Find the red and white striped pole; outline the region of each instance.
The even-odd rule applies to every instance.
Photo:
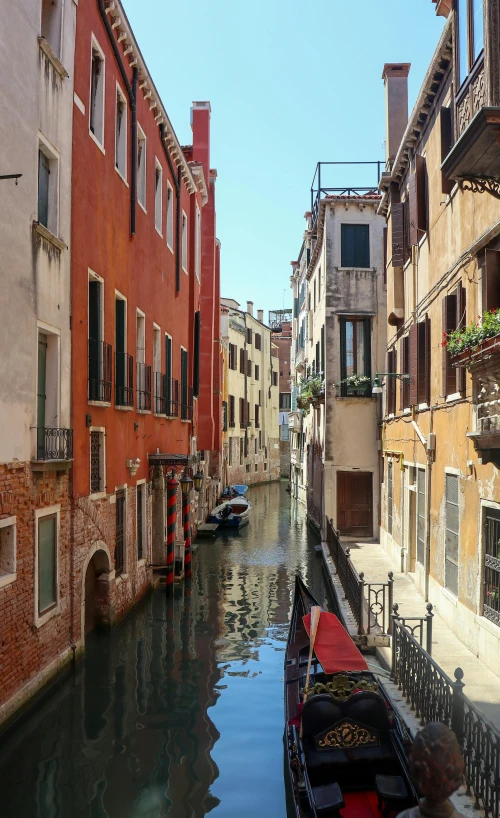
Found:
[[[174,549],[176,522],[176,499],[178,483],[173,476],[167,482],[167,564],[166,591],[168,595],[173,595],[174,589]]]
[[[184,566],[185,578],[187,579],[191,578],[191,538],[190,515],[190,496],[188,492],[187,494],[183,494],[182,500],[183,510],[183,523],[185,547]]]

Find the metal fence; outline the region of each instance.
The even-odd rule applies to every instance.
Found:
[[[467,697],[463,692],[464,686],[462,668],[456,668],[453,680],[443,671],[398,617],[393,616],[392,676],[423,726],[429,722],[442,722],[454,731],[461,747],[465,763],[464,777],[468,795],[475,796],[475,807],[484,809],[486,818],[499,818],[500,808],[500,733],[495,727]]]

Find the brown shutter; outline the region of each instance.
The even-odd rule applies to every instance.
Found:
[[[456,297],[456,329],[464,329],[466,326],[466,291],[461,282],[459,282],[457,286]],[[466,389],[466,371],[465,367],[456,367],[456,391],[464,394]]]
[[[418,369],[417,365],[418,361],[418,324],[414,324],[410,326],[409,335],[409,374],[411,375],[410,386],[410,406],[413,406],[417,404],[417,393]]]
[[[391,380],[393,384],[391,395],[391,412],[396,414],[396,380],[397,380],[394,376]],[[392,352],[392,367],[389,371],[393,373],[397,373],[397,352],[395,348]]]
[[[396,410],[396,378],[388,376],[386,378],[386,404],[387,402],[386,410],[387,414],[395,414]],[[396,372],[396,350],[390,350],[387,354],[387,372],[392,373]]]
[[[405,346],[406,336],[400,339],[399,347],[400,367],[400,374],[405,372]],[[400,412],[404,411],[405,405],[405,383],[404,379],[400,379]]]
[[[500,308],[500,252],[495,250],[486,249],[482,255],[481,261],[482,275],[482,307],[483,311]]]
[[[431,327],[430,318],[426,314],[424,325],[425,338],[424,353],[425,354],[423,372],[424,370],[424,400],[430,407],[431,379]]]
[[[425,158],[420,155],[415,155],[415,162],[416,197],[417,203],[417,231],[426,232],[427,228],[427,177],[426,162]],[[420,238],[420,234],[416,239]]]
[[[404,203],[396,203],[391,205],[392,243],[392,267],[400,267],[404,266],[405,259],[404,248]]]
[[[388,230],[386,226],[383,229],[383,284],[386,285],[387,283],[387,240]]]
[[[442,347],[442,387],[443,397],[456,391],[456,378],[455,371],[452,366],[450,354],[444,344]],[[444,297],[442,303],[442,332],[447,334],[455,329],[457,317],[457,306],[455,294],[451,294]]]
[[[452,135],[452,116],[451,107],[441,107],[440,112],[441,149],[441,163],[443,163],[446,157],[451,150],[453,138]],[[455,183],[453,179],[448,179],[445,174],[441,170],[442,184],[442,193],[449,194],[453,188]]]
[[[409,178],[408,191],[409,213],[409,233],[408,237],[409,245],[412,246],[418,244],[418,218],[417,195],[417,182],[416,173],[411,173]]]

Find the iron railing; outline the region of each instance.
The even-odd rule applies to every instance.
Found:
[[[89,339],[88,344],[88,399],[92,401],[111,403],[112,372],[112,349],[111,345],[105,342]]]
[[[151,411],[151,398],[152,370],[151,365],[145,363],[137,362],[137,409],[144,411]]]
[[[327,544],[340,581],[358,627],[358,634],[377,632],[389,636],[392,632],[392,620],[391,613],[393,602],[393,573],[389,572],[387,582],[381,583],[365,582],[364,572],[358,575],[355,567],[350,558],[350,549],[342,546],[338,533],[335,529],[331,519],[327,519]]]
[[[438,665],[399,618],[395,615],[393,627],[392,675],[399,688],[423,725],[429,722],[443,722],[455,732],[464,757],[465,764],[464,777],[468,795],[475,796],[475,807],[484,809],[486,818],[500,818],[500,732],[464,694],[463,670],[456,668],[453,681]]]
[[[179,384],[178,380],[169,378],[164,374],[160,372],[155,372],[155,413],[169,416],[170,417],[178,417],[179,413]]]
[[[403,617],[399,616],[399,605],[395,603],[392,607],[393,611],[393,620],[398,620],[417,640],[421,646],[425,648],[429,655],[432,655],[432,635],[433,607],[431,603],[426,603],[427,615],[424,617]]]
[[[192,386],[187,388],[181,389],[181,420],[192,420],[193,416],[193,390]]]
[[[167,401],[167,415],[171,417],[178,417],[179,413],[179,383],[177,379],[168,379],[167,377],[166,383],[167,395],[166,393]]]
[[[316,222],[319,210],[319,205],[322,198],[327,195],[353,197],[361,197],[365,195],[381,195],[378,186],[381,175],[381,168],[385,166],[385,162],[379,161],[365,161],[355,162],[318,162],[316,168],[311,187],[311,202],[312,224],[314,228]],[[322,169],[329,167],[352,166],[370,166],[376,170],[377,175],[374,186],[366,187],[354,185],[346,187],[329,187],[324,185],[325,175],[325,169],[323,172],[323,185],[322,182]]]
[[[115,404],[118,406],[133,407],[133,356],[124,352],[115,352]]]
[[[69,460],[73,458],[73,429],[36,427],[36,459],[39,461],[62,460]]]

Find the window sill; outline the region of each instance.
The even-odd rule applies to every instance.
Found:
[[[93,406],[107,408],[111,408],[111,402],[88,400],[88,404],[89,406]]]
[[[155,230],[159,236],[163,239],[163,235],[160,229],[155,225]]]
[[[419,411],[423,411],[428,409],[429,408],[427,402],[422,403],[417,405],[417,410]]]
[[[116,405],[116,403],[114,409],[121,411],[130,412],[128,411],[133,411],[134,407],[132,406],[126,406]]]
[[[50,45],[47,40],[43,37],[39,37],[38,41],[41,52],[42,51],[61,78],[64,79],[69,77],[68,73],[62,64],[53,51]]]
[[[182,269],[185,274],[188,275],[188,270],[183,266],[182,265]]]
[[[376,272],[376,268],[371,266],[367,267],[354,266],[354,267],[339,266],[337,269],[340,272],[353,272],[357,271],[370,272]]]
[[[484,616],[480,615],[475,615],[475,622],[482,628],[488,632],[494,637],[499,638],[500,634],[500,626],[496,625],[493,621]]]
[[[184,424],[191,423],[192,423],[192,419],[181,419],[181,423],[186,423]]]
[[[59,603],[53,607],[45,613],[35,616],[34,626],[38,629],[44,625],[55,616],[60,614],[60,608]]]
[[[115,575],[115,583],[118,585],[122,583],[123,582],[128,580],[128,573],[122,573]]]
[[[104,156],[106,154],[105,149],[104,147],[94,134],[89,127],[89,134],[91,138],[95,143]]]
[[[156,418],[167,418],[167,415],[164,413],[156,413],[155,411],[154,416]]]
[[[167,247],[173,255],[174,251],[172,247],[168,242],[168,240],[166,243]]]
[[[145,205],[138,199],[137,201],[140,207],[147,216],[147,211]]]
[[[141,559],[137,561],[137,568],[140,568],[145,566],[146,564],[146,560],[145,558],[141,558]]]
[[[34,220],[33,223],[33,230],[37,233],[43,238],[49,242],[59,250],[64,250],[68,249],[67,245],[59,238],[53,233],[49,229],[39,222]]]
[[[115,166],[115,170],[117,174],[126,186],[128,189],[129,187],[129,185],[125,177],[116,165]]]
[[[16,581],[17,577],[17,573],[8,573],[0,572],[0,589],[10,585]]]
[[[97,500],[106,499],[108,495],[106,491],[100,491],[102,492],[97,492],[89,495],[89,499],[92,500]]]
[[[140,409],[136,409],[136,413],[139,414],[151,414],[151,410]]]

